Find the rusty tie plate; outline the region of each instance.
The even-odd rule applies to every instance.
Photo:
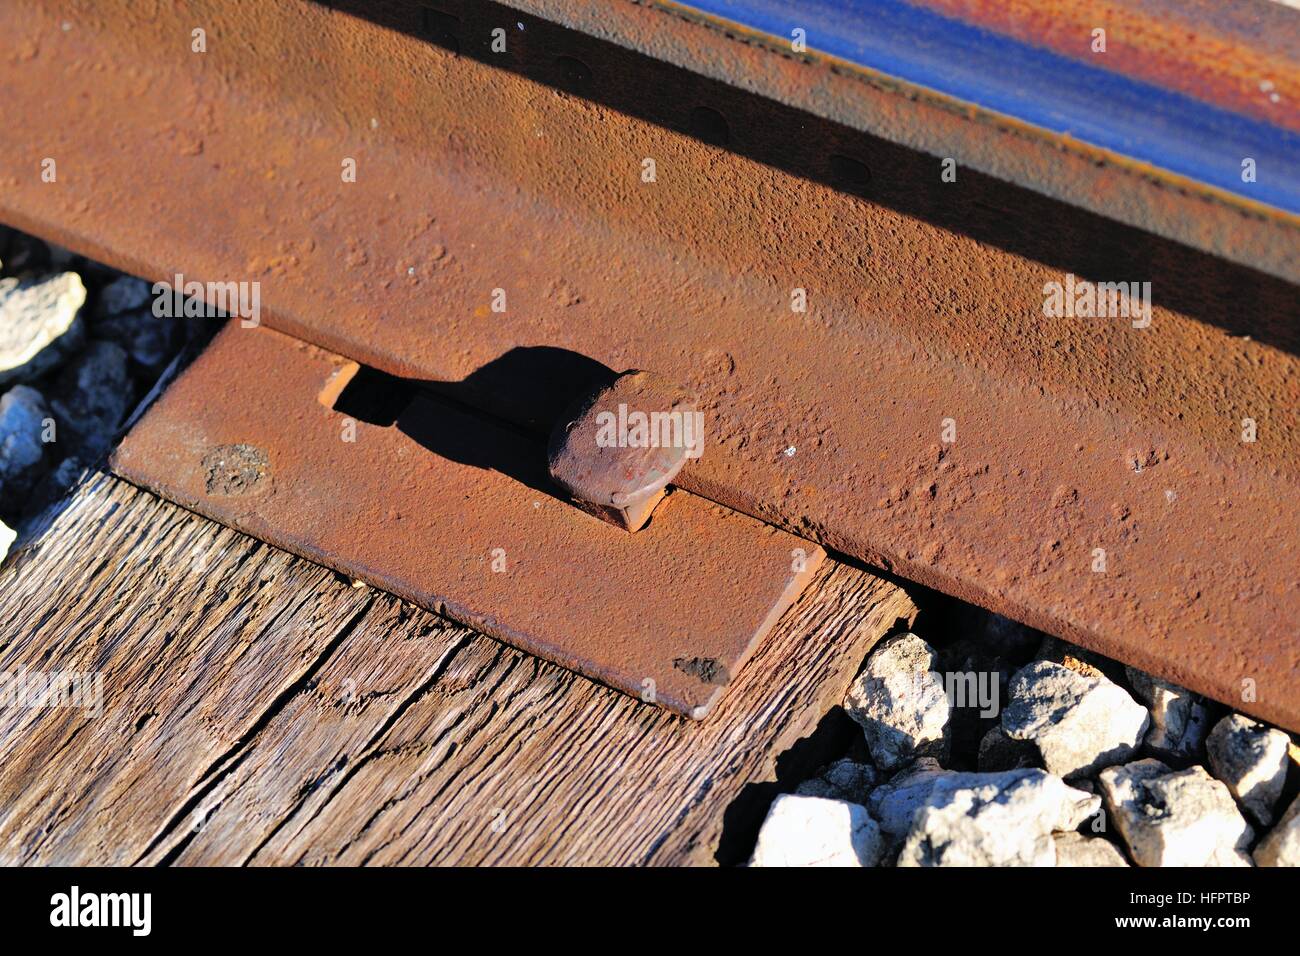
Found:
[[[682,490],[667,496],[647,526],[633,535],[560,500],[547,474],[545,444],[418,390],[388,425],[358,420],[335,407],[352,364],[338,356],[267,329],[244,329],[232,323],[135,426],[114,455],[113,468],[121,476],[201,514],[367,582],[604,683],[694,718],[704,717],[760,639],[798,595],[825,555],[816,545]]]

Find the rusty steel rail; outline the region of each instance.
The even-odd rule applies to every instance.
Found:
[[[1077,143],[1110,165],[1146,169],[1152,181],[1196,192],[1262,218],[1300,226],[1300,114],[1294,98],[1300,92],[1296,13],[1263,0],[1237,4],[1227,16],[1207,4],[1177,7],[1164,0],[1128,0],[1104,6],[1084,0],[1021,0],[1013,4],[983,0],[876,0],[866,5],[838,0],[693,0],[674,6],[722,29],[740,30],[776,49],[791,51],[796,39],[814,56],[869,75],[883,75],[987,117],[988,121],[1063,146]],[[1243,159],[1253,163],[1253,174],[1243,176]]]
[[[16,54],[1,65],[0,218],[143,276],[260,281],[263,322],[389,374],[418,380],[545,435],[560,410],[502,358],[522,346],[551,346],[620,369],[647,368],[699,395],[710,425],[707,450],[678,476],[681,487],[912,579],[1010,615],[1292,728],[1300,728],[1300,516],[1297,511],[1300,349],[1294,284],[967,169],[944,184],[930,155],[513,9],[473,3],[433,18],[420,3],[207,5],[156,17],[120,1],[87,8],[50,1],[0,13]],[[1140,319],[1045,314],[1046,290],[1080,280],[1151,282],[1151,309]],[[649,7],[613,4],[611,21],[680,49],[719,45],[716,30]],[[945,136],[954,128],[925,101],[875,88],[864,95],[904,124]],[[1204,235],[1207,249],[1236,239],[1216,213],[1173,200],[1159,212]],[[736,43],[728,55],[757,65],[771,52]],[[1282,231],[1276,261],[1295,261],[1294,233]],[[58,158],[58,182],[41,182],[41,158]],[[193,54],[186,37],[203,24],[208,52]],[[1030,156],[1024,143],[1002,140],[1006,157]],[[506,29],[506,52],[491,49],[495,28]],[[355,183],[339,175],[354,160]]]
[[[1300,13],[1267,0],[1109,0],[878,0],[865,5],[834,0],[657,0],[658,7],[703,26],[697,31],[653,29],[625,10],[554,0],[508,0],[515,6],[823,117],[1027,188],[1296,283],[1300,274]],[[1094,48],[1096,30],[1104,30],[1104,50]]]

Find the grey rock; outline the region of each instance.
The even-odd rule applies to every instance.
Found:
[[[950,708],[941,677],[933,671],[937,659],[934,650],[916,635],[905,633],[885,640],[873,650],[862,673],[856,678],[844,700],[845,710],[862,728],[873,762],[884,771],[899,768],[919,756],[946,758],[950,746],[949,729]]]
[[[148,309],[131,312],[124,312],[98,321],[93,328],[94,336],[120,345],[148,377],[157,375],[183,344],[186,333],[184,325],[179,319],[155,317]]]
[[[1002,728],[1009,738],[1033,742],[1047,770],[1065,778],[1088,775],[1099,769],[1128,759],[1133,755],[1150,721],[1146,710],[1123,689],[1104,676],[1093,676],[1044,659],[1029,664],[1014,675],[1009,686],[1010,702],[1002,714]]]
[[[1039,767],[1038,751],[1031,742],[1009,738],[1000,725],[990,728],[980,741],[978,748],[978,769],[982,772],[992,772],[1015,769]]]
[[[898,866],[1053,866],[1057,861],[1052,831],[1071,830],[1099,808],[1100,799],[1067,786],[1061,779],[1036,768],[993,774],[953,774],[935,779],[927,797],[916,812],[897,860]]]
[[[1300,797],[1297,797],[1279,821],[1257,846],[1253,855],[1256,865],[1264,867],[1300,867]]]
[[[0,387],[17,382],[29,382],[52,370],[82,345],[85,333],[79,314],[87,293],[77,273],[65,273],[46,279],[0,278]]]
[[[46,466],[46,444],[42,441],[45,420],[50,413],[41,393],[31,386],[17,385],[0,397],[0,511],[15,513],[23,508],[27,498],[42,476]]]
[[[928,797],[938,780],[961,775],[954,771],[943,769],[935,759],[923,757],[871,792],[866,805],[885,833],[895,837],[903,837],[911,827],[912,818]]]
[[[1281,794],[1287,772],[1289,737],[1285,733],[1234,712],[1216,723],[1207,740],[1207,754],[1211,772],[1226,784],[1230,792],[1254,818],[1266,826],[1273,820],[1273,810]]]
[[[96,304],[96,316],[109,317],[140,310],[150,303],[152,298],[151,285],[143,280],[129,276],[120,276],[101,289]]]
[[[932,758],[922,758],[912,767],[876,788],[871,794],[866,805],[887,835],[899,838],[911,831],[916,815],[927,805],[944,805],[947,795],[957,791],[986,788],[1005,789],[1026,778],[1036,781],[1048,775],[1037,767],[993,773],[961,772],[942,769]],[[1072,829],[1100,807],[1099,799],[1071,788],[1057,789],[1052,784],[1041,784],[1061,799],[1062,814],[1058,821],[1061,829]]]
[[[127,413],[133,399],[133,385],[127,370],[127,353],[115,343],[94,340],[61,371],[51,397],[51,404],[58,429],[59,442],[69,438],[76,454],[91,459],[107,448]]]
[[[1153,677],[1133,667],[1126,667],[1129,684],[1137,696],[1146,706],[1152,717],[1144,744],[1163,759],[1181,762],[1196,759],[1202,750],[1209,727],[1209,712],[1200,697],[1179,686]]]
[[[847,799],[835,787],[820,777],[815,777],[798,784],[793,791],[795,795],[840,800]]]
[[[868,867],[877,865],[883,848],[879,829],[864,807],[851,803],[808,796],[786,794],[777,797],[768,812],[749,863],[752,867]]]
[[[875,768],[868,764],[856,763],[848,759],[841,759],[824,768],[815,778],[803,782],[796,789],[796,794],[863,804],[879,781],[879,775]]]
[[[1102,837],[1088,837],[1076,832],[1058,834],[1054,838],[1056,853],[1056,866],[1061,867],[1126,867],[1130,865],[1123,854],[1113,843]]]
[[[1160,761],[1148,758],[1102,771],[1099,778],[1108,811],[1131,856],[1138,866],[1250,866],[1245,850],[1254,837],[1254,831],[1239,810],[1225,784],[1214,779],[1200,766],[1176,772]]]

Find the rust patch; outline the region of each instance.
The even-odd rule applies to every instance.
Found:
[[[721,662],[714,658],[693,657],[689,658],[676,658],[673,662],[674,667],[683,672],[692,675],[702,682],[708,684],[725,685],[730,682],[731,677],[725,665]]]
[[[207,495],[225,497],[238,497],[255,494],[266,490],[270,483],[270,463],[266,452],[252,445],[242,443],[218,446],[203,456],[201,464],[204,474],[204,485]]]

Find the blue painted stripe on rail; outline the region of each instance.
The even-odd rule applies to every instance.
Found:
[[[877,71],[1221,189],[1300,216],[1300,135],[1166,89],[1115,73],[895,0],[691,0],[677,5],[736,24],[788,45],[795,27],[805,30],[808,49]],[[1256,160],[1256,182],[1242,182],[1242,161],[1246,156]],[[1092,38],[1080,37],[1085,50]]]

